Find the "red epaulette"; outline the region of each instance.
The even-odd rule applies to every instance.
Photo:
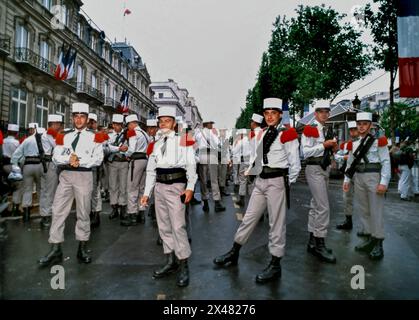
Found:
[[[26,136],[24,136],[19,140],[19,144],[22,144],[26,138]]]
[[[183,134],[181,137],[180,144],[182,147],[186,147],[193,146],[195,143],[195,141],[191,135],[187,134]]]
[[[53,138],[57,138],[56,137],[58,133],[57,131],[51,128],[50,127],[47,131],[47,134],[52,136]]]
[[[296,130],[294,129],[296,128],[291,128],[282,132],[280,139],[281,143],[284,144],[288,142],[292,141],[298,138],[298,135]]]
[[[249,132],[249,138],[250,140],[254,138],[256,134],[255,133],[253,130]]]
[[[106,141],[105,137],[105,133],[101,132],[99,132],[95,134],[95,137],[94,142],[97,143],[102,143]]]
[[[3,134],[1,130],[0,132],[0,145],[3,145],[4,141]]]
[[[134,136],[136,136],[136,131],[134,129],[130,129],[129,131],[128,129],[127,136],[128,139]]]
[[[353,149],[353,144],[352,140],[351,140],[347,142],[346,150],[348,151],[352,151]]]
[[[383,136],[379,138],[378,141],[378,147],[387,147],[388,143],[388,140],[386,136]]]
[[[340,145],[340,150],[344,150],[345,148],[345,142],[342,142]]]
[[[57,132],[55,139],[56,144],[59,145],[64,145],[64,134],[58,133]]]
[[[104,137],[105,141],[109,140],[110,138],[108,134],[109,133],[104,133]]]
[[[146,152],[147,156],[150,156],[152,153],[154,149],[155,141],[154,141],[150,143],[149,144],[147,148],[147,151]]]
[[[317,127],[312,126],[308,125],[307,124],[304,128],[303,134],[307,137],[315,138],[319,138],[319,132],[317,128]]]

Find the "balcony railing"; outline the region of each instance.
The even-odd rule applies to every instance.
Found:
[[[18,47],[16,48],[15,49],[15,58],[16,62],[21,63],[26,63],[48,74],[53,76],[56,68],[56,65],[50,61],[44,58],[38,54],[31,50],[27,48]]]
[[[102,93],[97,89],[89,85],[84,82],[77,82],[77,86],[76,87],[77,93],[83,93],[88,95],[100,101],[100,102],[104,102],[104,97]]]
[[[104,102],[104,106],[105,106],[116,108],[118,106],[118,102],[113,99],[109,97],[107,97]]]
[[[0,52],[6,53],[8,56],[10,53],[10,37],[2,35],[0,35]]]

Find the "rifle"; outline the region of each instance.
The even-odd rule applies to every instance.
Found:
[[[331,163],[331,157],[333,153],[333,150],[330,148],[326,149],[325,149],[322,160],[321,159],[320,165],[323,170],[327,170],[327,168]],[[325,136],[325,141],[334,139],[335,138],[333,130],[333,127],[332,129],[328,129]]]
[[[374,136],[370,134],[367,134],[361,141],[359,146],[353,154],[354,158],[354,159],[349,169],[346,170],[345,175],[349,177],[349,178],[353,178],[354,175],[356,171],[356,167],[360,164],[361,159],[363,159],[374,142],[375,140]]]
[[[123,145],[126,141],[127,134],[128,128],[124,128],[122,131],[122,137],[118,144],[119,145],[113,144],[115,146],[119,146],[119,147]],[[116,155],[116,153],[111,153],[109,157],[108,156],[108,161],[111,163]]]
[[[43,148],[41,139],[42,135],[40,133],[36,132],[35,135],[36,142],[39,154],[40,159],[42,164],[44,173],[47,173],[48,169],[47,168],[45,157],[45,153]]]

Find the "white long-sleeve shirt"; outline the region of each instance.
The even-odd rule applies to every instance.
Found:
[[[249,140],[250,139],[246,136],[242,136],[244,137],[237,139],[233,145],[232,150],[233,163],[235,164],[239,164],[242,162],[241,160],[243,156],[244,163],[249,163],[249,161],[251,154],[251,148]]]
[[[41,140],[45,155],[47,155],[51,156],[53,153],[53,151],[56,146],[56,142],[54,137],[50,134],[48,134],[48,130],[47,132],[44,132],[41,137]]]
[[[286,139],[288,133],[285,133],[287,130],[280,132],[274,142],[273,142],[267,155],[268,163],[264,165],[263,161],[262,156],[260,160],[261,162],[261,167],[266,166],[272,168],[283,168],[281,169],[289,168],[289,179],[290,183],[294,183],[297,179],[301,168],[299,153],[299,143],[295,132],[295,137],[291,140]],[[256,137],[256,148],[263,142],[263,138],[268,130],[263,130],[263,132]],[[253,154],[250,160],[251,167],[257,157],[257,154]],[[249,166],[248,172],[251,168]],[[284,138],[282,136],[285,134]]]
[[[4,139],[3,146],[3,156],[9,158],[11,158],[13,154],[19,146],[19,141],[13,136],[8,136]]]
[[[187,185],[186,189],[193,191],[197,180],[195,154],[193,146],[181,146],[181,139],[183,138],[177,135],[172,130],[169,134],[161,136],[159,140],[155,142],[153,150],[148,159],[146,181],[144,195],[150,197],[152,191],[156,182],[156,169],[159,168],[169,169],[176,168],[181,168],[186,170],[187,181]],[[165,155],[162,154],[162,148],[164,144],[164,138],[167,137]]]
[[[128,142],[128,149],[126,153],[126,156],[130,157],[133,153],[146,153],[148,145],[151,140],[147,133],[138,126],[134,129],[136,135],[129,137]]]
[[[203,128],[205,129],[196,129],[194,138],[197,144],[199,149],[205,149],[209,148],[214,150],[218,150],[219,140],[219,139],[214,129],[211,130],[207,128]]]
[[[85,168],[91,168],[96,166],[100,166],[103,160],[104,156],[103,147],[102,143],[95,143],[95,134],[85,128],[81,131],[73,130],[69,132],[64,135],[64,145],[58,145],[54,148],[53,157],[53,161],[57,166],[62,165],[69,165],[70,156],[73,152],[79,157],[80,167]],[[76,137],[78,132],[80,132],[80,136],[75,150],[73,149],[72,144]]]
[[[116,132],[109,133],[109,139],[107,144],[106,147],[107,148],[109,153],[114,153],[122,155],[125,155],[125,152],[121,152],[119,149],[122,145],[126,145],[129,143],[126,141],[125,140],[123,144],[123,139],[124,131],[122,131],[118,133]]]
[[[308,136],[304,133],[302,135],[301,142],[304,158],[305,159],[312,157],[319,157],[323,156],[325,149],[323,145],[325,138],[323,133],[323,129],[324,127],[321,123],[316,120],[314,120],[313,125],[313,129],[318,131],[318,137]]]
[[[39,157],[39,152],[35,136],[35,133],[24,140],[21,145],[18,146],[18,147],[13,154],[11,158],[11,163],[14,165],[18,165],[20,161],[24,158],[29,157]]]
[[[381,163],[381,173],[380,184],[388,186],[391,178],[391,165],[390,156],[387,144],[380,146],[379,140],[384,138],[386,142],[388,140],[384,137],[380,138],[381,139],[376,139],[370,148],[366,155],[367,159],[370,164],[375,163]],[[361,143],[362,139],[357,139],[359,140],[353,142],[353,146],[351,151],[349,153],[349,157],[347,163],[347,168],[349,168],[354,160],[353,154],[357,149]],[[344,182],[349,182],[352,180],[345,175]],[[364,159],[361,159],[360,164],[364,163]]]

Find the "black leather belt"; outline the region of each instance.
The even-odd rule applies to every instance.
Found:
[[[24,165],[33,165],[40,164],[41,162],[40,158],[38,157],[25,157],[25,160]]]
[[[284,177],[284,183],[286,195],[287,208],[289,209],[290,207],[290,195],[289,176],[288,178],[289,173],[289,169],[287,168],[273,168],[265,166],[264,166],[260,175],[259,175],[261,179],[268,179],[280,177]]]
[[[381,172],[381,167],[382,167],[380,163],[371,163],[365,164],[367,163],[363,163],[356,166],[356,172],[358,173],[362,173]]]
[[[63,166],[59,166],[58,169],[60,171],[68,171],[85,172],[92,172],[92,168],[77,167],[73,167],[69,165],[65,165]]]
[[[323,157],[311,157],[307,159],[306,160],[306,165],[320,165],[322,161]]]
[[[179,168],[165,169],[161,168],[157,168],[156,171],[157,174],[156,179],[157,182],[165,184],[182,183],[187,183],[187,180],[186,173],[185,169]]]
[[[126,162],[128,161],[126,157],[121,157],[115,156],[112,160],[112,162]]]

